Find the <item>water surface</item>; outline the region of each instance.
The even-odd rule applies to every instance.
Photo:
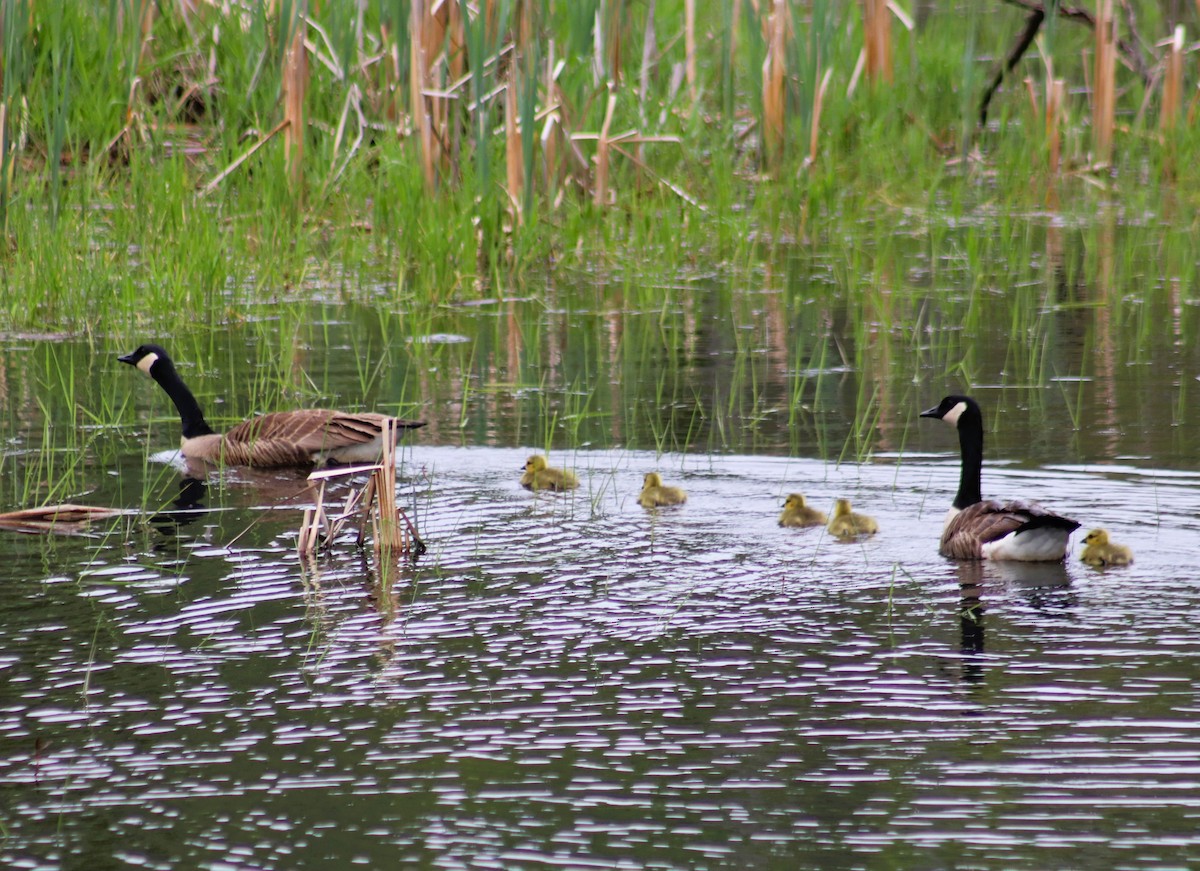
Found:
[[[1041,284],[1002,299],[920,269],[917,252],[889,297],[855,292],[810,262],[784,280],[694,281],[667,305],[643,304],[636,288],[580,286],[408,318],[377,301],[290,308],[217,334],[166,336],[215,423],[308,403],[399,410],[430,421],[403,450],[400,499],[430,546],[418,562],[385,563],[344,536],[314,562],[295,555],[295,536],[308,498],[302,474],[236,471],[185,487],[169,458],[179,433],[164,395],[114,359],[121,342],[6,337],[0,344],[3,509],[67,499],[129,510],[76,536],[0,536],[0,862],[14,868],[602,867],[607,868],[1184,867],[1200,847],[1195,558],[1200,514],[1200,468],[1195,461],[1195,307],[1182,300],[1167,319],[1122,288],[1071,288],[1069,305]],[[985,494],[1036,498],[1133,546],[1134,566],[1095,572],[1077,561],[1042,566],[956,565],[936,556],[937,535],[959,473],[953,433],[916,413],[967,385],[983,401],[989,433]],[[841,495],[879,520],[880,534],[851,544],[775,525],[784,496],[794,490],[824,508]],[[529,494],[516,485],[525,456],[546,447],[584,480],[572,495]],[[655,469],[690,493],[687,505],[648,513],[635,502],[643,473]]]
[[[515,485],[524,450],[415,446],[405,458],[406,498],[432,548],[417,564],[394,568],[385,590],[378,561],[345,541],[311,565],[293,555],[296,512],[266,509],[252,483],[206,494],[207,513],[180,527],[120,521],[77,539],[8,538],[0,723],[8,865],[45,868],[99,855],[154,867],[331,868],[351,857],[371,866],[511,867],[524,864],[689,867],[790,862],[868,868],[937,847],[940,860],[995,866],[1073,864],[1090,847],[1146,867],[1199,847],[1195,664],[1200,648],[1189,619],[1200,593],[1188,576],[1200,511],[1196,476],[1060,467],[1035,475],[1007,465],[989,469],[990,488],[1045,498],[1073,516],[1103,518],[1138,554],[1134,567],[1097,573],[1078,563],[1028,567],[958,566],[936,557],[936,531],[957,471],[948,457],[882,458],[859,467],[785,458],[582,451],[562,457],[581,471],[585,485],[571,496],[530,495]],[[802,488],[818,506],[846,494],[880,521],[880,534],[853,544],[774,525],[784,491]],[[687,505],[648,513],[634,502],[642,471],[654,466],[690,491]],[[1112,508],[1115,493],[1130,500],[1154,496],[1153,522],[1133,523]]]

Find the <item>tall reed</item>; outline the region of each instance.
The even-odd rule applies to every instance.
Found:
[[[1098,0],[1095,24],[1095,47],[1092,102],[1093,148],[1095,160],[1108,163],[1112,154],[1115,113],[1115,82],[1117,23],[1113,9],[1113,0]]]
[[[286,47],[283,57],[282,88],[285,127],[283,132],[284,140],[285,163],[289,180],[294,190],[298,192],[303,178],[304,145],[307,132],[305,105],[308,86],[308,57],[305,41],[307,26],[307,0],[292,0],[281,5]]]
[[[1183,89],[1183,64],[1185,33],[1183,25],[1178,25],[1175,29],[1172,37],[1167,46],[1168,51],[1164,75],[1160,116],[1160,127],[1165,131],[1171,130],[1177,122],[1181,109]]]

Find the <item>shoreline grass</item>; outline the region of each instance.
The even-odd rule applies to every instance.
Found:
[[[972,110],[985,70],[1021,24],[1019,12],[999,2],[964,18],[952,9],[932,11],[910,29],[892,21],[890,75],[856,82],[851,75],[863,40],[857,9],[825,3],[741,5],[741,20],[731,18],[732,0],[696,2],[697,72],[683,62],[683,0],[630,6],[627,19],[542,0],[535,28],[526,16],[531,3],[490,2],[486,20],[443,3],[444,22],[380,11],[375,5],[323,4],[304,13],[308,66],[302,167],[274,140],[231,169],[284,116],[285,83],[298,81],[284,61],[299,4],[216,7],[165,3],[141,18],[124,5],[11,2],[5,30],[3,216],[1,329],[41,327],[122,332],[141,320],[182,323],[201,313],[213,325],[235,320],[256,303],[387,276],[400,299],[420,308],[487,296],[557,270],[606,261],[668,270],[701,262],[764,261],[798,246],[827,244],[867,221],[902,226],[920,211],[931,225],[994,217],[1026,228],[1060,219],[1090,221],[1107,200],[1129,215],[1188,214],[1194,205],[1197,133],[1134,108],[1159,101],[1134,75],[1121,80],[1112,165],[1097,169],[1090,148],[1085,96],[1072,96],[1055,131],[1063,170],[1048,174],[1047,129],[1014,76],[1063,78],[1078,89],[1086,80],[1090,33],[1061,21],[994,98],[989,126],[975,131]],[[764,95],[762,72],[767,36],[786,49]],[[759,150],[764,110],[778,138],[768,173]],[[1148,7],[1138,24],[1148,34],[1176,25]],[[406,59],[419,42],[425,53],[422,92]],[[823,92],[818,131],[812,129],[818,85]],[[606,166],[603,192],[595,188],[599,166]],[[1053,189],[1056,208],[1045,208],[1045,190]]]
[[[292,180],[282,140],[267,135],[281,122],[285,22],[251,2],[227,19],[211,8],[192,18],[168,2],[147,23],[122,3],[92,6],[12,0],[4,61],[0,336],[72,336],[94,351],[154,339],[177,343],[204,390],[247,412],[329,399],[356,383],[350,403],[402,405],[453,396],[453,437],[555,445],[624,443],[657,450],[778,450],[773,421],[787,420],[791,448],[864,459],[890,438],[871,431],[899,413],[891,397],[913,395],[913,378],[1041,390],[1058,378],[1112,378],[1117,366],[1148,367],[1168,354],[1156,344],[1164,322],[1181,349],[1197,334],[1195,201],[1200,135],[1189,125],[1159,123],[1156,93],[1119,68],[1113,162],[1094,161],[1085,81],[1091,33],[1059,20],[994,97],[986,127],[971,128],[984,75],[1021,25],[1021,15],[998,2],[963,15],[938,7],[910,29],[892,24],[892,79],[851,82],[862,34],[855,7],[822,2],[758,5],[788,15],[782,83],[783,142],[769,173],[760,155],[765,41],[753,4],[697,0],[695,99],[685,73],[682,0],[628,6],[629,17],[595,15],[600,5],[540,3],[538,27],[523,26],[518,3],[484,4],[497,18],[464,22],[464,37],[484,59],[479,77],[455,52],[453,22],[438,33],[424,99],[443,148],[431,165],[411,113],[413,21],[372,5],[322,4],[309,21],[303,170]],[[1071,85],[1053,129],[1016,77]],[[87,415],[127,424],[146,399],[82,401]],[[332,369],[331,340],[352,349],[348,375]],[[705,354],[733,361],[712,384],[703,380]],[[1079,359],[1067,348],[1080,330],[1102,361]],[[1175,24],[1148,7],[1138,20],[1146,34]],[[78,420],[78,411],[48,397],[45,417]],[[412,341],[436,333],[471,336],[463,346]],[[609,166],[603,197],[593,184],[602,151]],[[84,365],[91,383],[71,390],[96,397],[94,364]],[[316,370],[299,348],[326,349]],[[846,427],[829,419],[849,407],[858,413]],[[1172,372],[1191,365],[1182,351],[1170,353]],[[1072,429],[1090,412],[1073,402]],[[499,437],[492,419],[515,415]],[[1184,409],[1185,377],[1172,406]]]

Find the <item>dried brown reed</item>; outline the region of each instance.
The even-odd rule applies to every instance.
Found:
[[[815,90],[812,113],[808,161],[810,165],[816,163],[817,159],[819,143],[820,121],[825,98],[832,75],[832,69],[826,69],[820,81]]]
[[[1115,116],[1115,72],[1117,24],[1113,9],[1113,0],[1098,0],[1095,22],[1095,51],[1093,81],[1093,155],[1096,160],[1105,163],[1111,159]]]
[[[869,82],[885,81],[892,82],[892,57],[890,23],[890,12],[886,0],[862,0],[863,25],[864,29],[864,53],[865,72]]]
[[[1178,25],[1169,43],[1164,76],[1160,118],[1160,126],[1164,131],[1172,128],[1178,120],[1182,103],[1183,87],[1183,64],[1185,33],[1183,25]]]
[[[509,70],[508,81],[505,90],[504,113],[505,123],[507,192],[518,222],[523,222],[522,204],[524,191],[522,133],[518,126],[519,109],[517,96],[518,74],[518,64],[514,63]]]
[[[385,555],[400,555],[418,556],[425,552],[425,546],[413,524],[395,502],[396,485],[395,422],[389,422],[385,429],[383,454],[378,465],[339,467],[318,470],[309,475],[308,480],[317,484],[314,507],[305,509],[297,541],[297,549],[302,557],[312,556],[323,542],[329,545],[348,521],[358,517],[358,545],[364,542],[366,525],[370,521],[375,549]],[[371,475],[362,487],[351,490],[340,512],[331,518],[326,509],[326,483],[329,479],[357,475],[368,471]]]
[[[783,155],[785,143],[786,81],[787,69],[786,46],[787,24],[787,10],[785,0],[772,0],[772,8],[766,23],[767,37],[767,52],[763,64],[763,120],[762,141],[765,165],[772,169],[777,167]]]
[[[610,163],[610,134],[613,115],[617,100],[615,86],[610,83],[605,113],[597,144],[596,165],[593,196],[595,204],[602,207],[608,203],[608,187]]]
[[[72,534],[80,531],[92,521],[111,518],[123,514],[122,510],[74,504],[59,504],[30,509],[26,509],[0,514],[0,528],[27,533],[63,533]]]
[[[696,26],[696,13],[695,0],[685,0],[685,30],[686,76],[693,112],[698,101],[698,88]]]
[[[305,101],[308,84],[308,56],[305,44],[306,20],[306,0],[300,0],[295,10],[295,19],[291,23],[292,34],[283,58],[282,91],[284,114],[284,141],[285,163],[289,180],[294,190],[299,190],[303,175],[304,142],[306,134]]]
[[[1061,131],[1066,89],[1065,80],[1061,79],[1053,79],[1046,82],[1045,130],[1047,142],[1049,171],[1051,175],[1058,175],[1061,163]]]

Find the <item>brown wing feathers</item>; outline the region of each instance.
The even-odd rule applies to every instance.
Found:
[[[995,500],[986,500],[969,506],[954,517],[944,531],[940,548],[941,555],[958,559],[981,559],[983,546],[1012,533],[1035,527],[1058,527],[1070,532],[1079,527],[1077,523],[1047,510],[1035,503],[1017,500],[1002,503]]]
[[[982,557],[982,545],[1000,539],[1025,525],[1030,517],[1020,509],[1026,507],[1020,502],[1003,503],[993,500],[986,500],[969,506],[954,517],[943,533],[940,551],[946,557],[958,559],[978,559]]]
[[[365,445],[381,438],[387,416],[373,413],[354,414],[322,409],[305,409],[295,411],[271,413],[247,421],[231,429],[223,439],[225,462],[263,466],[301,465],[311,463],[315,454],[358,445]],[[419,427],[422,423],[397,419],[397,430]]]

